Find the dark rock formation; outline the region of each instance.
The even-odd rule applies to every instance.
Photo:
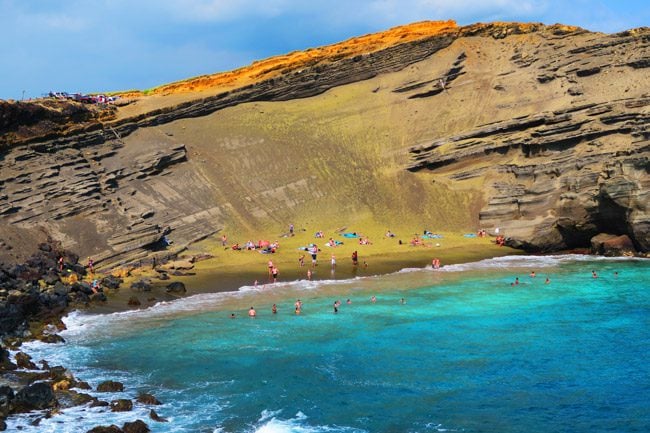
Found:
[[[130,306],[136,307],[141,305],[141,303],[137,296],[131,296],[128,301],[127,304]]]
[[[162,404],[156,397],[150,394],[144,393],[140,394],[139,394],[137,398],[137,402],[144,404],[151,405],[158,405]]]
[[[122,383],[114,381],[105,381],[101,383],[97,386],[97,392],[122,392],[124,391],[124,387]]]
[[[10,413],[11,409],[11,403],[15,396],[13,389],[9,386],[3,385],[0,388],[0,419],[6,418],[9,413]]]
[[[147,279],[141,279],[131,284],[130,288],[135,291],[138,292],[150,292],[152,289],[151,281]]]
[[[0,372],[2,372],[10,370],[14,370],[18,367],[12,362],[11,363],[10,355],[9,351],[3,347],[1,345],[0,347]]]
[[[120,412],[131,411],[133,408],[133,403],[131,400],[127,399],[118,399],[110,402],[111,411],[116,412]]]
[[[157,422],[167,422],[169,421],[165,418],[163,417],[160,417],[154,409],[151,409],[149,415],[150,419],[151,419]]]
[[[166,292],[168,293],[179,294],[183,294],[187,291],[184,283],[176,281],[171,283],[166,286]]]
[[[11,404],[12,406],[12,413],[22,413],[34,410],[39,410],[58,407],[58,404],[51,383],[47,382],[38,382],[26,386],[17,392]]]
[[[147,424],[140,420],[137,420],[133,422],[127,422],[123,425],[122,430],[126,433],[146,433],[151,432]]]
[[[90,430],[89,430],[85,433],[124,433],[122,429],[115,425],[111,425],[109,426],[99,426],[95,427]]]
[[[123,283],[123,279],[110,275],[103,278],[102,278],[101,282],[101,286],[104,287],[114,290],[118,289],[121,284]]]
[[[23,352],[19,352],[15,354],[16,364],[19,368],[30,369],[37,369],[37,367],[32,361],[31,357]]]
[[[634,255],[636,251],[632,240],[626,235],[620,235],[620,236],[602,233],[596,236],[591,239],[592,253],[608,256],[619,256],[625,254]]]

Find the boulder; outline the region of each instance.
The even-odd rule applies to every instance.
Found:
[[[131,411],[133,408],[133,402],[129,399],[118,399],[110,402],[111,411],[114,412],[122,412]]]
[[[152,288],[151,281],[147,279],[141,279],[131,284],[130,288],[135,291],[140,292],[148,292],[152,290]]]
[[[76,385],[77,388],[85,390],[90,390],[92,389],[88,382],[83,381],[79,381]]]
[[[38,382],[26,386],[16,393],[12,403],[12,413],[22,413],[34,410],[40,410],[57,407],[58,403],[55,396],[51,383],[47,382]]]
[[[48,335],[43,335],[38,338],[42,342],[54,344],[59,343],[64,343],[65,341],[62,337],[56,334],[46,334]]]
[[[53,271],[49,272],[43,276],[43,281],[48,285],[53,285],[60,281],[60,277],[59,274]]]
[[[64,380],[70,381],[68,382],[72,383],[76,383],[73,374],[63,366],[56,366],[49,369],[49,377],[52,381],[56,382]]]
[[[166,292],[168,293],[183,294],[187,292],[185,285],[181,282],[176,281],[171,283],[166,286]]]
[[[109,426],[99,426],[95,427],[92,429],[87,431],[86,433],[124,433],[122,429],[115,425],[111,425]]]
[[[32,361],[31,357],[23,352],[18,352],[15,356],[16,361],[16,365],[20,368],[35,370],[37,367]]]
[[[67,296],[70,291],[70,288],[64,284],[59,280],[60,281],[55,281],[54,286],[54,292],[56,295],[63,296]]]
[[[105,381],[101,383],[97,386],[97,392],[120,392],[124,391],[124,387],[122,383],[114,381]]]
[[[146,433],[151,432],[147,424],[140,420],[137,420],[133,422],[127,422],[123,425],[122,430],[126,433]]]
[[[104,287],[114,290],[119,288],[119,287],[123,282],[124,281],[120,278],[112,275],[108,275],[110,276],[104,277],[101,281],[101,285]]]
[[[137,402],[144,404],[151,405],[158,405],[162,404],[156,397],[152,395],[147,393],[142,393],[144,394],[139,394],[137,398]]]
[[[15,396],[13,389],[8,386],[4,385],[0,387],[0,419],[5,418],[9,414],[11,407],[11,403]]]
[[[9,351],[4,348],[5,347],[0,346],[0,372],[5,371],[12,370],[16,370],[17,366],[11,362],[10,355]]]
[[[105,294],[101,292],[97,292],[99,293],[95,293],[90,296],[90,300],[93,302],[106,302],[107,300],[107,298]]]
[[[69,380],[60,380],[62,381],[55,382],[53,385],[53,390],[56,391],[66,391],[70,389],[72,384]]]
[[[131,296],[128,301],[127,304],[130,306],[140,306],[141,304],[140,300],[135,296]]]
[[[602,233],[591,238],[592,253],[608,256],[617,256],[622,255],[625,253],[636,253],[636,250],[632,241],[627,235],[617,235]]]

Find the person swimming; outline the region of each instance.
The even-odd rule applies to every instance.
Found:
[[[254,308],[254,307],[251,306],[249,310],[248,315],[250,317],[256,317],[256,312]]]
[[[276,304],[273,304],[272,307],[272,314],[277,314],[277,308]]]

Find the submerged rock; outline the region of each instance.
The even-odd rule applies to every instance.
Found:
[[[167,422],[169,421],[165,418],[158,415],[154,409],[151,409],[149,415],[149,417],[153,420],[157,422]]]

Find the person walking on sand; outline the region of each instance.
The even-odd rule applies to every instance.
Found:
[[[305,256],[303,253],[300,257],[299,255],[299,259],[298,259],[300,267],[304,267],[304,260]]]
[[[290,236],[293,236],[294,234],[294,225],[292,222],[289,226],[289,232]]]
[[[352,253],[352,260],[353,266],[357,266],[358,264],[358,254],[356,250]]]
[[[252,318],[256,317],[256,312],[253,306],[251,306],[248,313],[248,316]]]
[[[331,258],[331,265],[332,269],[335,269],[336,265],[336,259],[335,255],[332,255]]]
[[[313,270],[309,269],[307,271],[307,278],[310,282],[312,278],[312,271]]]
[[[272,272],[272,276],[274,284],[277,280],[277,279],[279,272],[277,267],[273,267]]]
[[[318,248],[316,244],[314,244],[311,249],[312,264],[312,268],[313,267],[317,266],[317,260]]]
[[[274,265],[271,259],[270,261],[269,259],[268,264],[268,272],[270,279],[272,276]]]
[[[224,248],[227,244],[227,237],[224,233],[221,238],[222,246],[224,246]]]

